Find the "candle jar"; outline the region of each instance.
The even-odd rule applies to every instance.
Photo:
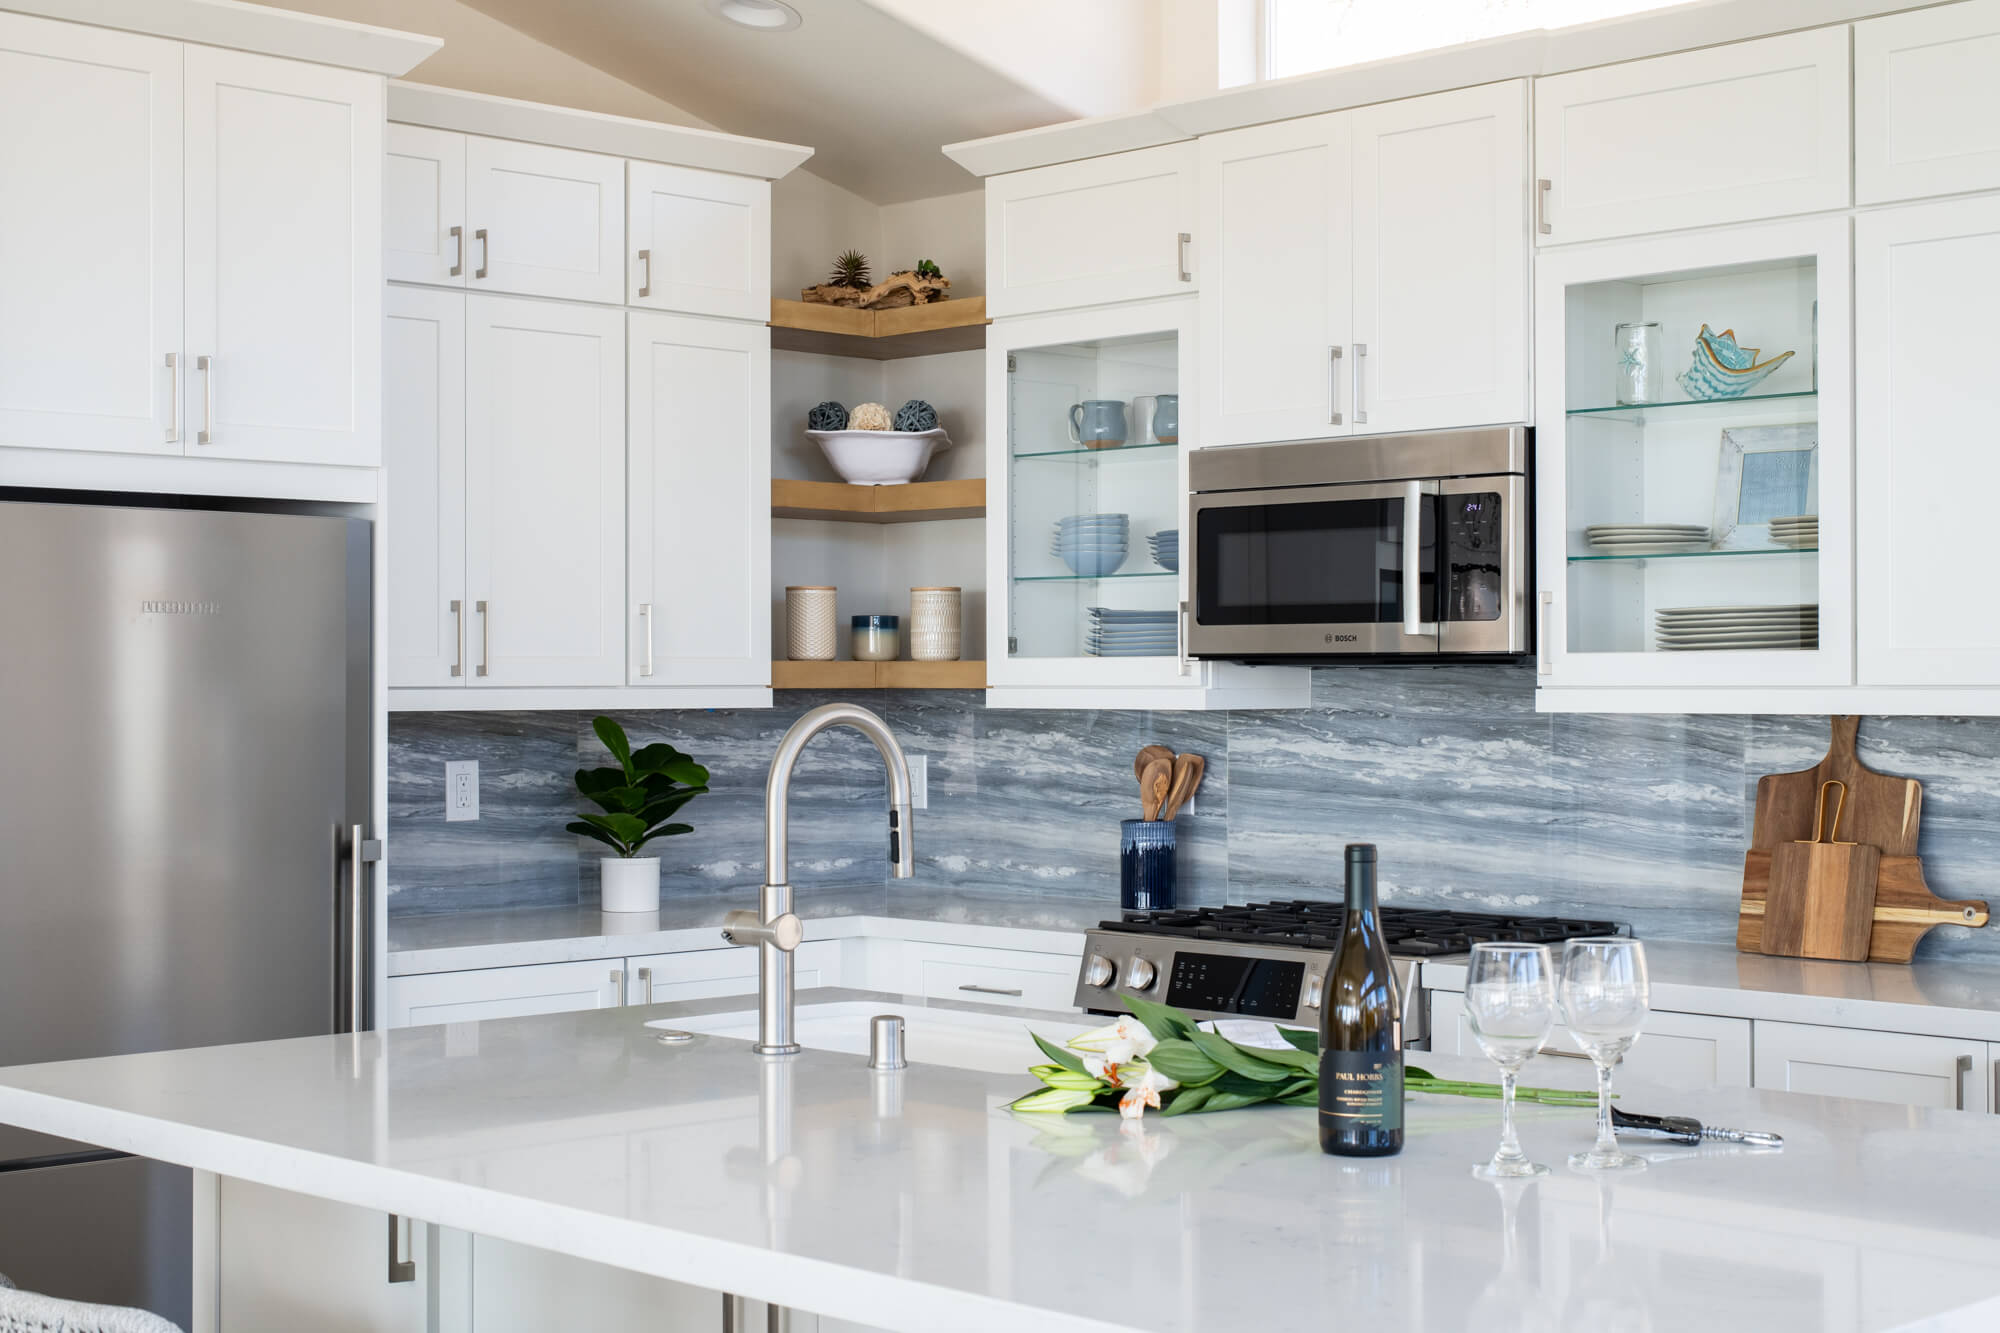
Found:
[[[960,659],[962,644],[961,617],[961,589],[957,587],[912,587],[910,591],[910,656],[915,661],[951,661]]]
[[[892,615],[855,615],[851,621],[851,657],[857,661],[886,661],[898,659],[900,652],[899,617]]]
[[[1617,324],[1614,339],[1617,358],[1616,401],[1621,405],[1660,402],[1663,391],[1663,366],[1660,349],[1661,326],[1655,322]]]
[[[795,661],[828,661],[836,658],[836,588],[828,586],[787,586],[786,591],[787,657]]]

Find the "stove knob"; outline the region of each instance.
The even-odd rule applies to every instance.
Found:
[[[1115,977],[1115,968],[1110,960],[1099,954],[1093,954],[1087,959],[1085,973],[1085,982],[1088,986],[1101,989],[1110,985]]]
[[[1317,974],[1309,977],[1304,1004],[1306,1008],[1316,1009],[1320,1007],[1323,991],[1323,974]]]
[[[1145,959],[1134,957],[1126,970],[1125,983],[1130,989],[1144,991],[1153,985],[1156,975],[1155,966]]]

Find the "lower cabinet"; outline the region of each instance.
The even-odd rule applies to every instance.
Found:
[[[927,997],[1006,1006],[1068,1010],[1073,1004],[1077,987],[1078,960],[1069,956],[1028,951],[934,944],[906,946],[905,979],[900,989]]]
[[[429,1333],[429,1291],[433,1278],[430,1226],[399,1220],[393,1239],[390,1219],[383,1213],[234,1179],[196,1173],[197,1198],[210,1189],[215,1209],[214,1254],[203,1254],[197,1239],[196,1271],[214,1273],[214,1290],[196,1293],[193,1333],[260,1333],[281,1328],[289,1333]],[[391,1282],[391,1260],[414,1262],[414,1277]]]
[[[1656,1010],[1649,1015],[1643,1034],[1622,1060],[1620,1072],[1645,1082],[1674,1087],[1747,1087],[1752,1085],[1752,1025],[1750,1020]],[[1462,994],[1439,991],[1431,993],[1431,1050],[1477,1057],[1481,1053],[1467,1023]],[[1565,1029],[1558,1028],[1545,1047],[1545,1054],[1567,1059],[1587,1060]]]
[[[1981,1041],[1760,1021],[1756,1025],[1755,1085],[1764,1088],[1937,1108],[1989,1112],[1993,1110],[1992,1048]]]
[[[391,1028],[476,1021],[615,1007],[625,1003],[623,961],[614,959],[391,977],[385,990],[384,1026]]]
[[[758,950],[744,946],[635,957],[626,960],[626,1004],[646,1004],[729,996],[754,997],[757,991]],[[807,941],[794,950],[794,984],[797,989],[840,984],[840,941]]]

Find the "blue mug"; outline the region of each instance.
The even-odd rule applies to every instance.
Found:
[[[1152,420],[1152,433],[1155,439],[1162,443],[1178,443],[1178,394],[1159,394],[1156,399]]]
[[[1068,416],[1069,439],[1073,443],[1089,449],[1121,447],[1127,439],[1125,404],[1122,400],[1087,400],[1071,406]]]

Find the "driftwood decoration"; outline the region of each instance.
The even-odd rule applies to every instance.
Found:
[[[802,301],[872,310],[899,308],[937,302],[948,298],[949,278],[921,278],[912,270],[894,273],[882,282],[871,287],[855,288],[830,284],[821,284],[802,289]]]

